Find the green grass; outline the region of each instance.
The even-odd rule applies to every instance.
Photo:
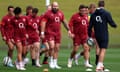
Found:
[[[120,62],[120,37],[119,39],[120,33],[120,29],[119,25],[120,21],[119,19],[120,13],[119,14],[120,9],[119,6],[120,8],[119,0],[105,0],[106,2],[106,9],[110,11],[113,17],[118,26],[118,28],[116,29],[112,29],[114,28],[109,27],[110,38],[109,47],[113,47],[109,49],[106,55],[105,61],[105,65],[106,67],[111,69],[111,72],[119,72]],[[66,67],[67,63],[67,60],[70,55],[72,43],[72,40],[68,38],[66,30],[63,27],[62,29],[62,40],[61,49],[59,55],[59,59],[58,63],[62,66],[62,69],[60,70],[55,70],[49,69],[49,72],[85,72],[85,68],[83,64],[84,59],[82,58],[79,60],[80,64],[79,66],[75,66],[75,64],[73,64],[73,68],[69,69]],[[26,6],[31,5],[35,7],[39,8],[39,15],[45,11],[45,0],[0,0],[0,20],[7,12],[7,6],[9,5],[18,6],[22,7],[23,11],[23,14],[25,14],[25,10]],[[91,3],[97,3],[98,0],[50,0],[53,1],[58,1],[60,6],[60,8],[64,13],[67,20],[69,21],[70,18],[72,14],[78,11],[78,7],[80,4],[84,4],[87,5]],[[20,72],[13,68],[8,68],[3,66],[2,61],[4,56],[6,56],[7,52],[7,47],[3,41],[2,40],[1,35],[0,37],[0,72]],[[27,71],[22,71],[25,72],[42,72],[44,68],[48,68],[48,65],[46,65],[41,68],[36,68],[31,66],[31,64],[30,62],[27,66]],[[92,49],[91,54],[91,63],[94,64],[94,67],[95,70],[95,65],[94,63],[95,59],[95,53],[94,49]],[[16,58],[16,51],[14,54],[14,61]],[[29,55],[28,56],[29,58]]]
[[[67,62],[69,55],[70,57],[71,48],[67,48],[65,49],[61,49],[59,55],[58,63],[62,68],[61,70],[53,69],[49,69],[48,65],[42,65],[44,66],[40,68],[32,67],[31,64],[31,60],[26,67],[27,69],[28,70],[22,72],[42,72],[44,68],[48,68],[49,70],[49,72],[85,72],[84,61],[83,57],[82,56],[79,60],[79,64],[77,67],[73,61],[73,67],[71,68],[67,68]],[[111,71],[112,72],[119,72],[120,68],[119,70],[120,62],[120,49],[118,48],[109,48],[107,51],[105,59],[104,63],[105,61],[105,67],[110,69]],[[6,49],[2,49],[4,50],[0,51],[0,58],[1,56],[0,61],[0,72],[20,72],[18,71],[17,71],[15,67],[14,68],[10,68],[3,66],[3,65],[2,61],[4,57],[6,54]],[[91,51],[91,59],[90,57],[91,61],[91,65],[92,63],[94,66],[93,70],[95,70],[95,64],[94,65],[95,58],[95,51],[94,47]],[[16,52],[14,52],[14,59],[15,61],[16,53]],[[42,59],[43,57],[42,55],[40,63],[41,62],[42,64]],[[81,48],[79,51],[82,50]],[[96,71],[91,71],[94,72]],[[29,55],[28,56],[29,58]]]

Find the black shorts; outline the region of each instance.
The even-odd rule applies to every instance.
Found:
[[[108,45],[108,40],[104,40],[96,39],[100,48],[104,48],[107,49]]]

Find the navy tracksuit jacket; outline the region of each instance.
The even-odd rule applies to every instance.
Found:
[[[89,37],[91,37],[92,27],[94,27],[95,37],[98,42],[99,45],[100,40],[102,42],[103,41],[107,41],[107,43],[109,38],[108,29],[108,22],[110,25],[111,26],[116,28],[117,26],[113,20],[109,12],[108,12],[102,8],[98,8],[100,9],[96,9],[96,11],[91,15],[90,22],[88,29],[88,33]]]

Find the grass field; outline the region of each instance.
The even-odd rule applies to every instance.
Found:
[[[44,68],[48,68],[50,70],[48,71],[51,72],[86,72],[85,69],[84,64],[84,60],[82,56],[79,60],[79,64],[77,67],[73,61],[73,67],[71,68],[67,68],[67,61],[71,51],[71,49],[67,48],[66,49],[62,49],[60,50],[58,64],[63,68],[60,70],[55,69],[50,69],[48,67],[48,65],[43,65],[43,67],[39,68],[33,67],[32,68],[31,63],[28,63],[27,67],[26,65],[27,70],[22,72],[42,72]],[[115,48],[112,48],[108,49],[105,60],[105,66],[111,70],[110,72],[120,72],[120,68],[119,70],[120,64],[120,48],[117,48],[113,49]],[[15,69],[17,68],[11,68],[5,67],[3,66],[2,61],[3,59],[6,54],[6,50],[4,48],[1,52],[0,50],[0,72],[20,72]],[[95,52],[94,47],[91,52],[91,59],[90,57],[91,61],[91,65],[92,63],[94,66],[93,70],[95,70],[95,64],[94,65],[95,58]],[[14,60],[16,56],[14,52]],[[94,72],[96,71],[91,71]],[[41,58],[43,58],[42,56]]]
[[[109,47],[111,47],[107,52],[105,62],[105,66],[108,68],[110,68],[111,72],[120,72],[120,68],[119,70],[120,64],[120,37],[119,39],[120,33],[120,18],[119,20],[120,15],[119,10],[120,12],[120,7],[119,0],[105,0],[106,2],[106,9],[110,11],[113,17],[118,26],[118,28],[116,29],[112,29],[114,28],[109,27],[110,38]],[[49,72],[85,72],[85,68],[83,64],[83,58],[82,58],[78,61],[80,62],[79,66],[75,66],[75,64],[73,64],[73,68],[69,69],[68,67],[67,69],[67,60],[69,56],[71,51],[72,41],[67,37],[67,33],[63,27],[62,30],[62,40],[61,49],[59,55],[59,60],[58,62],[62,68],[61,70],[55,70],[49,69]],[[0,20],[7,12],[7,6],[9,5],[18,6],[22,7],[23,11],[23,14],[25,14],[25,10],[26,6],[31,5],[35,7],[39,8],[39,15],[45,11],[45,0],[0,0]],[[87,5],[91,3],[97,3],[98,0],[50,0],[53,1],[58,1],[60,5],[60,9],[64,12],[66,19],[69,20],[72,14],[78,11],[78,7],[80,4],[84,4]],[[3,41],[2,40],[1,35],[0,38],[0,72],[20,72],[15,69],[17,68],[8,68],[3,66],[2,61],[4,56],[6,56],[7,52],[7,47]],[[27,66],[27,70],[22,72],[42,72],[44,68],[48,68],[48,65],[45,65],[41,68],[36,68],[31,66],[31,64],[30,62]],[[92,49],[91,54],[91,63],[94,64],[94,66],[93,71],[95,68],[95,64],[94,63],[95,57],[95,53],[94,49]],[[16,57],[16,52],[14,52],[14,61]],[[29,58],[29,55],[28,56]]]

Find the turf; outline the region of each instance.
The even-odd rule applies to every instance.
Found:
[[[119,70],[120,64],[120,38],[119,40],[120,33],[120,29],[119,25],[120,21],[119,19],[120,13],[119,14],[120,9],[119,6],[120,8],[119,0],[105,0],[106,2],[106,9],[110,11],[114,19],[118,26],[118,28],[116,29],[112,29],[114,28],[109,27],[110,38],[109,47],[111,47],[107,52],[105,62],[105,66],[108,68],[110,68],[111,72],[120,72]],[[68,38],[66,30],[63,27],[62,29],[62,40],[61,49],[59,55],[59,59],[58,63],[62,66],[62,69],[60,70],[55,70],[49,69],[49,72],[85,72],[85,68],[83,64],[84,60],[82,57],[79,61],[79,65],[77,67],[74,63],[73,66],[74,67],[70,69],[68,68],[67,67],[67,60],[70,54],[72,45],[72,40]],[[7,6],[9,5],[18,6],[22,7],[23,11],[23,14],[25,14],[25,10],[26,6],[31,5],[35,7],[39,8],[39,15],[45,11],[45,0],[0,0],[0,20],[7,12]],[[97,3],[98,0],[50,0],[53,1],[58,1],[60,5],[60,9],[64,12],[66,18],[69,22],[69,20],[72,14],[78,11],[78,7],[80,4],[84,4],[87,5],[91,3]],[[7,47],[3,41],[2,40],[1,35],[0,38],[0,72],[20,72],[15,69],[17,68],[12,68],[4,67],[2,63],[3,57],[5,57],[7,53]],[[48,68],[48,65],[45,65],[41,68],[32,67],[30,62],[26,67],[27,67],[27,70],[22,72],[26,72],[42,72],[44,68]],[[94,64],[94,67],[93,70],[95,69],[95,65],[94,63],[95,59],[95,53],[94,49],[92,49],[91,54],[91,63]],[[16,58],[16,52],[14,52],[14,61]],[[28,56],[29,58],[29,55]]]
[[[86,68],[84,66],[84,60],[82,56],[79,60],[79,64],[77,67],[73,61],[73,67],[71,68],[67,68],[67,61],[71,51],[71,49],[67,48],[65,49],[61,49],[59,55],[58,64],[63,68],[59,70],[55,69],[49,69],[48,65],[42,65],[44,66],[40,68],[32,67],[31,65],[31,61],[28,63],[26,67],[27,69],[28,70],[22,72],[42,72],[44,68],[48,68],[49,70],[49,72],[86,72],[85,70]],[[120,68],[119,70],[120,62],[120,55],[119,53],[120,49],[118,48],[113,49],[115,48],[109,48],[107,51],[107,53],[105,59],[105,67],[110,69],[111,71],[112,72],[119,72]],[[20,72],[18,71],[17,71],[15,67],[14,68],[10,68],[3,66],[3,65],[2,61],[5,55],[6,55],[6,51],[4,48],[1,52],[0,50],[0,72]],[[95,63],[94,65],[95,57],[95,50],[94,47],[91,51],[91,56],[90,60],[92,65],[93,63],[94,67],[92,72],[96,72],[94,71],[95,69]],[[14,59],[15,61],[16,53],[16,52],[14,52]],[[40,63],[41,62],[42,64],[42,59],[43,57],[42,55]],[[80,48],[79,52],[81,50]],[[29,55],[28,56],[29,58]]]

